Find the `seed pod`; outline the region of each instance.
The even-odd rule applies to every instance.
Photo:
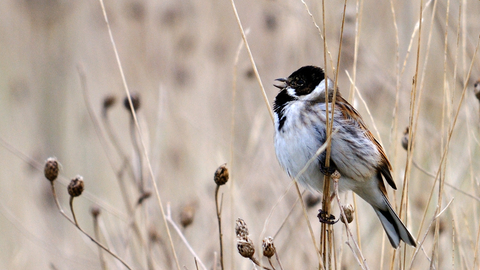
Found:
[[[111,107],[116,103],[116,97],[113,95],[108,95],[104,97],[103,102],[103,108],[104,110],[108,110]]]
[[[83,177],[79,175],[77,175],[74,179],[73,178],[68,186],[68,192],[71,197],[77,197],[81,195],[84,189],[84,186]]]
[[[262,243],[263,253],[264,256],[268,258],[271,258],[274,254],[275,256],[276,249],[273,242],[273,238],[270,236],[264,239]]]
[[[227,183],[229,179],[229,172],[227,166],[226,168],[226,164],[224,164],[217,168],[214,175],[214,180],[217,185],[223,185]]]
[[[236,222],[236,226],[235,228],[236,232],[236,236],[240,239],[248,238],[249,233],[248,228],[244,220],[240,218],[238,218]]]
[[[97,205],[93,205],[95,206],[92,206],[90,210],[93,217],[96,218],[100,215],[101,211],[100,207],[97,206]]]
[[[354,209],[352,205],[350,204],[346,204],[348,205],[342,205],[342,208],[348,223],[351,223],[353,221],[354,217]],[[341,215],[340,218],[341,222],[345,224],[346,224],[343,215]]]
[[[186,205],[185,205],[180,213],[180,221],[181,225],[185,228],[191,224],[192,224],[194,219],[195,213],[195,205],[194,207],[193,203],[190,203]]]
[[[141,103],[140,102],[140,96],[136,93],[131,93],[130,97],[131,99],[134,110],[137,111],[140,107]],[[128,97],[125,97],[124,102],[124,107],[129,111],[131,111],[130,107],[130,103]]]
[[[44,174],[46,178],[50,181],[54,181],[58,176],[59,172],[59,164],[55,157],[51,157],[46,160],[46,161],[44,169]]]
[[[408,150],[409,138],[409,127],[407,126],[403,134],[403,136],[401,141],[402,147],[405,149],[403,150]]]
[[[480,80],[478,80],[474,85],[474,92],[476,97],[480,102]]]
[[[318,204],[321,200],[322,199],[320,195],[318,194],[308,193],[305,198],[305,201],[307,208],[311,208]]]
[[[252,258],[255,252],[255,248],[252,241],[247,237],[239,240],[238,239],[237,248],[240,255],[246,258]]]

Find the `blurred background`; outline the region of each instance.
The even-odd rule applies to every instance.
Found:
[[[141,132],[136,133],[130,113],[124,106],[125,90],[100,3],[96,1],[25,0],[5,0],[0,2],[0,224],[0,269],[102,269],[98,248],[60,214],[54,202],[50,185],[43,175],[43,161],[54,155],[62,165],[61,175],[55,184],[61,205],[70,216],[66,186],[78,173],[85,179],[85,193],[73,201],[79,225],[92,235],[94,230],[91,206],[99,207],[100,240],[136,269],[177,269],[157,199],[154,195],[137,204],[139,197],[154,191],[143,149],[145,145],[162,203],[198,257],[208,269],[219,269],[219,246],[213,175],[218,166],[227,162],[231,181],[221,187],[225,269],[253,269],[252,263],[237,253],[234,227],[237,216],[245,219],[259,256],[263,237],[275,235],[275,244],[284,269],[318,269],[318,261],[300,205],[294,204],[298,196],[276,159],[273,144],[273,125],[238,26],[230,1],[161,1],[139,0],[105,1],[105,9],[129,90],[138,95],[140,102],[137,114]],[[409,182],[407,225],[418,241],[425,241],[414,257],[414,248],[400,249],[394,254],[374,213],[361,199],[357,200],[356,218],[360,226],[350,225],[355,235],[360,235],[362,252],[371,269],[409,268],[424,269],[432,263],[435,268],[475,269],[478,265],[479,201],[479,105],[474,93],[474,84],[480,77],[479,56],[473,58],[480,31],[480,2],[471,0],[457,1],[424,1],[420,47],[418,43],[419,1],[359,1],[347,1],[339,67],[336,71],[344,5],[341,1],[325,1],[325,35],[328,48],[326,71],[332,79],[338,71],[338,89],[357,108],[371,130],[381,141],[393,166],[398,192],[389,191],[392,203],[398,206],[405,176]],[[303,65],[325,66],[323,40],[313,20],[323,29],[321,1],[306,1],[312,18],[302,1],[245,0],[235,2],[270,106],[279,90],[272,86],[274,78],[285,77]],[[344,226],[339,222],[334,228],[338,269],[360,268],[348,246]],[[401,144],[404,130],[409,124],[412,100],[414,104],[415,142],[411,172],[406,174],[407,155]],[[172,240],[182,269],[195,269],[194,256],[171,225]],[[312,204],[307,213],[317,236],[321,227],[316,218],[320,204]],[[102,252],[109,269],[124,269],[118,262]],[[444,208],[451,203],[439,217],[439,235],[435,237],[435,210]],[[440,178],[450,185],[440,189],[433,179],[441,167]],[[412,83],[417,73],[417,96],[411,97]],[[106,96],[116,99],[112,107],[103,107]],[[352,203],[352,195],[348,193],[341,196],[345,203]],[[187,226],[180,214],[192,218]],[[352,93],[352,80],[360,93]],[[140,179],[144,179],[144,189],[138,188]],[[449,153],[441,164],[445,148]],[[467,72],[474,61],[470,78]]]

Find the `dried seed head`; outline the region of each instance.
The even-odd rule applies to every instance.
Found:
[[[103,102],[103,108],[105,111],[109,109],[111,107],[116,103],[116,97],[113,95],[108,95],[104,97]]]
[[[226,166],[226,164],[224,164],[217,168],[214,175],[214,180],[217,185],[223,185],[228,182],[229,178],[229,174],[228,169]]]
[[[148,235],[151,242],[154,242],[161,241],[161,237],[154,226],[151,226],[148,231]]]
[[[181,225],[185,228],[191,224],[193,222],[195,214],[195,207],[192,202],[183,207],[181,212],[180,213],[180,221]]]
[[[480,80],[478,80],[474,85],[474,92],[476,97],[480,102]]]
[[[348,223],[351,223],[353,221],[354,217],[354,209],[352,205],[350,204],[346,204],[348,205],[342,205],[342,208]],[[341,222],[345,224],[346,224],[343,215],[341,215],[340,218]]]
[[[96,218],[100,215],[101,211],[101,210],[97,205],[93,205],[90,210],[93,217]]]
[[[135,111],[137,111],[140,107],[141,103],[140,102],[140,98],[138,94],[136,93],[131,93],[130,97],[131,97],[132,104]],[[124,102],[124,107],[129,111],[131,111],[130,106],[130,105],[128,97],[125,97]]]
[[[403,134],[402,140],[401,141],[402,147],[406,150],[408,150],[409,136],[409,127],[407,126]]]
[[[236,221],[236,226],[235,228],[236,232],[236,236],[240,239],[248,238],[249,232],[246,224],[244,220],[240,218],[239,217]]]
[[[321,200],[321,196],[318,194],[308,193],[305,199],[305,201],[307,208],[311,208],[318,204]]]
[[[59,172],[59,164],[55,157],[51,157],[47,159],[45,163],[44,172],[45,177],[50,181],[54,181],[58,176]]]
[[[264,239],[262,243],[263,253],[264,256],[268,258],[270,258],[275,254],[276,250],[276,249],[273,242],[273,238],[270,236]]]
[[[335,170],[335,171],[331,176],[331,177],[334,181],[338,181],[341,177],[341,174],[337,171],[339,170]]]
[[[77,197],[81,195],[84,189],[84,186],[83,177],[79,175],[77,175],[74,179],[73,178],[68,186],[68,191],[69,195],[73,197]]]
[[[138,205],[142,204],[144,200],[148,199],[151,195],[151,192],[149,191],[144,191],[140,198],[138,199],[137,203]]]
[[[237,245],[238,253],[239,251],[240,255],[246,258],[252,258],[255,252],[255,248],[252,241],[247,237],[248,238],[239,239]]]

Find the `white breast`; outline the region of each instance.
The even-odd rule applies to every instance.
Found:
[[[275,135],[275,144],[276,154],[280,164],[292,178],[297,177],[299,173],[322,145],[319,136],[312,124],[316,123],[318,129],[325,129],[318,117],[323,117],[320,115],[316,115],[315,119],[300,112],[305,112],[305,103],[301,101],[296,101],[286,106],[284,112],[287,117],[281,131],[278,131],[278,118],[275,117],[276,134]],[[318,161],[313,161],[303,174],[298,177],[298,181],[302,184],[317,191],[321,191],[323,187],[323,176],[318,168]]]
[[[302,184],[308,187],[321,192],[323,188],[323,183],[324,175],[320,172],[318,159],[311,163],[302,175],[298,175],[320,147],[325,140],[325,103],[318,103],[313,106],[305,101],[293,101],[284,108],[286,117],[283,127],[280,131],[278,129],[279,119],[275,117],[276,134],[275,135],[275,144],[276,154],[280,164],[290,176],[293,178],[298,176],[297,180]],[[350,123],[334,121],[334,130],[337,130],[332,140],[332,147],[331,158],[335,163],[339,172],[342,176],[339,183],[339,191],[355,189],[356,185],[371,178],[375,171],[374,167],[379,157],[379,154],[376,148],[361,132],[353,132],[344,126]],[[342,119],[340,111],[336,111],[335,119]],[[359,151],[359,146],[367,146],[362,148],[365,152]]]

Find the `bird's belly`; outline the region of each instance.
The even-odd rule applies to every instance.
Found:
[[[323,191],[324,176],[321,172],[319,166],[319,161],[317,151],[325,140],[325,138],[319,138],[318,126],[317,129],[312,127],[299,125],[291,126],[287,126],[292,123],[287,123],[282,131],[277,131],[275,135],[275,148],[278,161],[291,178],[296,178],[299,183],[305,187],[319,192]],[[358,182],[344,175],[342,175],[338,183],[339,192],[355,189]],[[330,190],[333,191],[334,186],[332,181]],[[299,121],[293,121],[295,124]],[[308,167],[305,166],[309,163]]]

